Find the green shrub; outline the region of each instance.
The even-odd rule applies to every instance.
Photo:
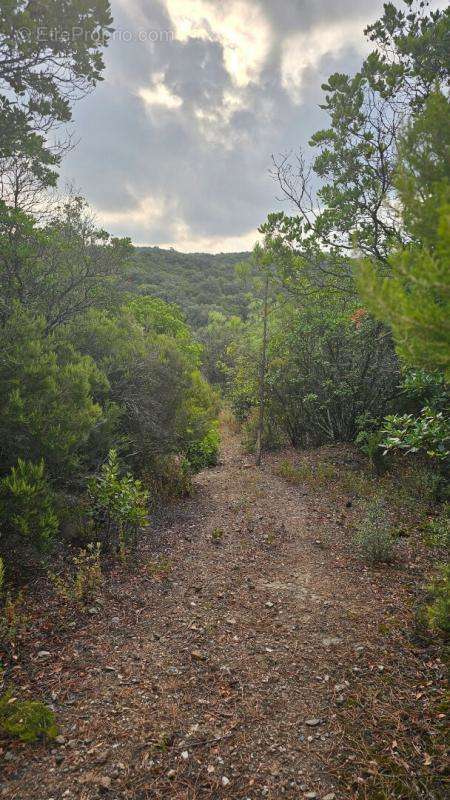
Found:
[[[88,485],[88,493],[91,505],[91,515],[96,538],[104,542],[109,549],[116,546],[123,555],[127,548],[136,544],[137,535],[140,529],[148,523],[148,494],[142,487],[141,481],[134,479],[130,473],[120,476],[120,468],[116,450],[110,450],[107,462],[101,468],[100,474],[91,478]]]
[[[388,563],[393,560],[394,541],[390,519],[385,504],[381,498],[375,498],[367,503],[364,516],[358,527],[355,542],[364,559],[370,564],[383,563]]]
[[[450,457],[450,424],[442,411],[437,411],[429,406],[423,408],[419,416],[411,414],[399,415],[392,415],[385,418],[383,430],[383,445],[385,453],[397,450],[410,454],[422,452],[438,462],[445,463]]]
[[[213,422],[210,428],[202,439],[190,443],[186,452],[186,458],[193,472],[198,472],[203,469],[217,464],[220,441],[220,435],[218,429],[217,423]]]
[[[430,628],[443,635],[448,639],[450,636],[450,564],[441,565],[440,572],[433,582],[430,588],[431,593],[434,598],[432,602],[427,608],[427,617]]]
[[[438,516],[428,520],[424,526],[424,532],[425,540],[430,546],[439,547],[445,547],[450,548],[450,503],[445,503],[440,510]]]
[[[15,548],[23,546],[30,549],[40,551],[48,550],[58,529],[58,520],[54,508],[54,497],[45,475],[44,462],[36,463],[19,459],[16,466],[12,468],[10,472],[0,483],[0,498],[1,502],[0,519],[2,530],[0,541],[4,558],[6,554],[5,542],[13,539]]]
[[[153,508],[160,503],[165,503],[188,496],[192,493],[192,473],[189,462],[185,456],[170,456],[156,461],[154,468],[150,471],[145,471],[142,476],[142,482],[148,488],[151,499]]]
[[[376,475],[382,475],[386,470],[388,465],[386,454],[383,450],[382,445],[384,434],[380,427],[380,422],[371,418],[367,415],[362,415],[358,419],[358,424],[360,428],[355,440],[360,449],[370,460],[373,470]]]
[[[55,715],[47,705],[37,701],[20,701],[16,699],[10,689],[0,699],[0,729],[9,736],[28,743],[36,741],[41,736],[51,740],[57,736],[58,730],[55,721]]]

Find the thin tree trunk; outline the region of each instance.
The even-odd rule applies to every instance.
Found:
[[[269,274],[267,273],[265,282],[264,291],[263,322],[263,332],[261,358],[259,376],[259,409],[257,435],[256,458],[256,464],[260,465],[261,461],[265,405],[265,383],[266,373],[268,326],[268,304],[269,282]]]

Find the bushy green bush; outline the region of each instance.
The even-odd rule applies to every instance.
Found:
[[[116,450],[110,450],[106,464],[102,465],[100,473],[89,480],[88,493],[91,505],[91,516],[96,538],[104,542],[109,549],[116,547],[123,553],[129,546],[134,546],[139,529],[148,524],[148,493],[143,489],[141,481],[135,479],[128,473],[120,476],[120,466]]]
[[[443,463],[447,462],[450,457],[450,423],[443,413],[428,406],[423,408],[419,416],[411,414],[387,416],[384,421],[382,432],[383,436],[382,443],[385,453],[397,450],[410,454],[423,452],[430,458]]]
[[[389,408],[388,402],[398,381],[398,365],[389,337],[382,335],[383,330],[366,315],[355,318],[356,301],[330,293],[323,289],[303,303],[287,302],[273,307],[270,317],[265,385],[265,422],[279,436],[280,431],[294,447],[304,448],[337,441],[353,441],[358,431],[358,418],[364,413],[381,418]],[[231,394],[233,409],[238,419],[251,418],[249,407],[258,407],[261,321],[260,315],[250,319],[237,351]]]
[[[369,564],[388,563],[393,560],[394,552],[394,540],[392,531],[392,527],[385,502],[380,498],[375,498],[368,502],[365,508],[364,516],[359,524],[355,538],[355,542],[362,556]]]
[[[220,436],[217,424],[212,423],[210,428],[200,440],[190,442],[186,451],[186,458],[193,472],[198,472],[207,467],[213,466],[217,464],[219,446],[220,444]]]
[[[150,503],[151,507],[157,507],[160,503],[170,502],[188,496],[192,493],[192,470],[186,456],[168,456],[158,460],[152,467],[151,470],[145,471],[142,475],[142,480],[143,484],[149,491]]]
[[[39,701],[19,701],[10,689],[0,699],[0,729],[10,737],[17,738],[26,743],[34,742],[41,737],[51,740],[57,736],[58,732],[54,714],[49,707]]]
[[[20,459],[8,475],[0,481],[0,497],[1,501],[0,518],[2,529],[0,536],[0,545],[5,559],[11,558],[12,552],[19,550],[42,551],[48,550],[58,529],[58,519],[55,512],[54,496],[45,474],[44,462],[34,463]]]

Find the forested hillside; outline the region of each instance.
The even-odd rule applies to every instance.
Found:
[[[236,315],[246,318],[249,299],[249,288],[235,272],[235,265],[249,258],[249,253],[230,253],[213,255],[204,253],[180,253],[173,249],[167,250],[155,247],[137,247],[135,253],[130,278],[130,288],[140,293],[150,294],[171,303],[176,303],[183,311],[189,324],[197,329],[205,324],[211,311],[221,312],[227,315]]]

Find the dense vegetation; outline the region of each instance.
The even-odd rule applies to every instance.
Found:
[[[48,134],[71,117],[71,102],[101,79],[103,46],[107,44],[110,19],[109,4],[101,2],[70,4],[73,25],[80,21],[98,36],[51,40],[47,47],[39,35],[26,42],[10,32],[49,27],[63,14],[57,3],[36,4],[9,3],[0,43],[0,68],[4,87],[2,124],[0,228],[0,555],[3,561],[2,580],[48,557],[61,531],[71,531],[72,539],[102,541],[105,548],[123,549],[147,520],[148,505],[169,475],[175,491],[187,491],[191,473],[215,461],[218,443],[217,398],[201,374],[201,349],[178,307],[140,289],[133,292],[137,258],[128,239],[117,239],[97,228],[83,199],[71,195],[56,205],[49,202],[47,190],[54,185],[61,154],[48,146]],[[13,125],[20,136],[10,134]]]
[[[132,269],[130,273],[130,289],[140,293],[149,294],[171,303],[176,303],[183,311],[189,324],[194,328],[199,328],[206,324],[210,313],[215,312],[246,317],[249,300],[248,293],[249,289],[236,273],[234,266],[249,257],[248,253],[207,254],[203,253],[188,254],[159,248],[140,247],[135,249]]]

